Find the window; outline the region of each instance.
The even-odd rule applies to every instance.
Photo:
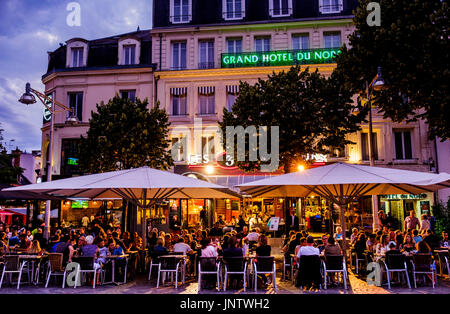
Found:
[[[199,87],[199,114],[202,115],[210,115],[215,114],[215,88],[213,87]]]
[[[132,65],[136,63],[135,60],[136,45],[124,45],[123,48],[123,54],[124,59],[123,64],[128,65]]]
[[[171,3],[170,10],[171,17],[170,19],[172,23],[187,23],[191,21],[192,13],[192,0],[171,0],[170,5]]]
[[[337,158],[344,158],[346,156],[345,152],[345,148],[337,147],[332,147],[330,157]]]
[[[227,94],[226,97],[227,97],[226,101],[227,101],[226,105],[226,109],[229,111],[231,111],[231,109],[235,102],[239,94],[239,85],[228,85],[230,86],[226,86],[226,90]]]
[[[186,137],[180,137],[174,137],[171,139],[172,147],[171,149],[172,157],[176,162],[178,161],[182,161],[186,160],[185,152],[186,142]]]
[[[199,44],[199,69],[205,69],[214,68],[214,41],[200,41]]]
[[[75,174],[81,174],[79,167],[79,153],[78,148],[80,143],[80,139],[62,139],[61,146],[61,161],[60,174],[64,176],[71,176]]]
[[[242,51],[242,39],[240,38],[238,39],[227,39],[227,53],[241,53]]]
[[[271,16],[274,17],[279,17],[288,16],[292,14],[292,0],[270,0],[269,3],[269,11]]]
[[[172,115],[177,116],[183,116],[187,115],[187,99],[186,95],[172,95]]]
[[[319,11],[323,14],[339,13],[340,12],[343,10],[343,0],[319,0]]]
[[[83,65],[83,54],[84,48],[73,48],[71,49],[72,53],[72,67],[82,67]]]
[[[408,130],[404,131],[404,130],[400,131],[394,131],[395,143],[395,147],[396,159],[412,159],[412,153],[411,132]]]
[[[292,40],[292,49],[294,50],[298,50],[309,49],[309,34],[296,34],[298,35],[293,35]]]
[[[223,18],[226,20],[235,20],[242,19],[245,15],[245,0],[223,0]]]
[[[209,161],[214,161],[215,159],[215,153],[214,136],[202,136],[202,142],[203,156],[208,156]]]
[[[361,133],[362,160],[370,160],[369,147],[368,133]],[[373,146],[373,150],[374,160],[378,160],[378,156],[377,139],[376,133],[373,133],[372,139],[373,143],[372,148]]]
[[[75,92],[71,93],[68,93],[68,99],[69,107],[73,109],[73,115],[77,117],[79,121],[82,121],[83,98],[83,93],[81,92]],[[71,114],[69,111],[67,114]]]
[[[258,52],[269,52],[271,48],[270,45],[270,37],[262,37],[258,38],[255,38],[255,51]]]
[[[129,99],[133,102],[135,102],[136,96],[136,90],[127,90],[125,91],[121,91],[121,98],[125,99]]]
[[[187,61],[186,54],[186,42],[174,42],[176,43],[172,43],[172,69],[175,70],[179,70],[186,69],[186,59]]]
[[[332,32],[330,33],[324,33],[324,48],[339,48],[341,45],[341,37],[340,32]]]

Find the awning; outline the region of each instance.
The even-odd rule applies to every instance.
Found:
[[[172,95],[179,96],[186,95],[187,93],[187,87],[182,87],[178,88],[170,88],[170,94]]]
[[[215,90],[215,87],[213,86],[202,86],[204,87],[199,87],[198,90],[199,94],[204,95],[209,95],[214,94]]]
[[[239,85],[227,85],[226,88],[227,93],[232,94],[238,94],[239,92]]]

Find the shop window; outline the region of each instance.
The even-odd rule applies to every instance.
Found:
[[[288,16],[292,14],[292,0],[270,0],[269,3],[269,12],[272,17],[281,17]]]
[[[60,174],[64,176],[71,176],[77,174],[81,174],[81,171],[79,169],[79,150],[80,139],[62,139],[61,146],[61,163]]]
[[[214,161],[215,159],[215,149],[214,136],[202,136],[202,144],[203,156],[208,156],[208,160],[210,161]]]
[[[186,137],[172,137],[171,141],[172,145],[171,151],[172,155],[172,159],[173,158],[175,162],[184,161],[186,160],[186,149],[185,151],[186,145]]]
[[[186,69],[186,59],[187,61],[186,54],[186,42],[176,42],[172,43],[172,69],[175,70],[181,70]]]
[[[330,32],[328,33],[324,33],[323,37],[324,41],[324,48],[340,48],[341,46],[341,36],[340,32]]]
[[[309,34],[297,34],[292,36],[292,49],[295,50],[300,50],[309,49]]]
[[[245,15],[245,0],[224,0],[222,1],[223,5],[223,18],[226,20],[237,20],[241,19],[246,16]]]
[[[199,63],[198,68],[201,69],[207,69],[214,68],[214,41],[200,41],[199,44]]]
[[[191,21],[192,17],[192,0],[170,0],[170,19],[171,23],[188,23]]]
[[[136,98],[136,90],[126,90],[124,91],[120,91],[121,97],[122,98],[124,99],[128,99],[132,101],[133,102],[135,102]]]
[[[339,13],[340,12],[343,10],[343,0],[319,0],[319,9],[320,13],[325,14]]]
[[[362,156],[362,160],[366,161],[370,160],[369,147],[369,142],[368,137],[369,139],[368,133],[361,133],[361,146]],[[376,160],[378,160],[378,155],[377,138],[376,133],[373,133],[372,139],[372,143],[374,158]]]
[[[81,92],[70,92],[72,93],[68,93],[68,103],[70,108],[73,109],[73,114],[77,117],[79,121],[82,121],[83,100],[83,93]],[[69,112],[66,114],[70,114]]]
[[[409,131],[396,131],[394,132],[395,142],[395,147],[396,159],[399,159],[403,160],[408,159],[412,159],[412,153],[411,132]]]

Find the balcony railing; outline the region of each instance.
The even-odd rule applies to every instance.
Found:
[[[191,21],[192,17],[193,16],[189,14],[187,15],[178,15],[170,16],[170,21],[173,23],[187,23]]]
[[[324,5],[319,6],[319,11],[323,14],[327,14],[338,13],[342,11],[343,11],[343,4],[341,3],[338,4]]]
[[[273,9],[269,10],[272,17],[279,17],[288,16],[292,14],[293,10],[292,8],[276,8],[278,9]]]
[[[244,18],[245,14],[245,11],[243,10],[239,11],[229,11],[223,12],[223,17],[225,20],[229,20],[240,19]]]
[[[214,62],[199,62],[198,64],[198,68],[201,69],[210,69],[214,68],[215,65]]]

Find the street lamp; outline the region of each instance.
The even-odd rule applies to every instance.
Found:
[[[36,103],[36,99],[34,93],[44,105],[51,114],[50,137],[49,150],[50,162],[49,169],[47,175],[47,181],[52,181],[53,159],[53,153],[54,131],[54,121],[55,113],[62,112],[70,112],[66,119],[66,123],[73,125],[78,123],[78,119],[73,113],[73,109],[66,106],[54,100],[54,97],[51,98],[40,92],[30,87],[30,83],[26,83],[25,92],[20,98],[18,102],[28,105]],[[46,203],[45,218],[45,222],[44,237],[48,240],[50,233],[50,210],[51,202],[48,200]],[[56,110],[55,105],[56,105],[63,110]],[[45,102],[51,103],[51,107]]]
[[[370,166],[374,166],[374,156],[373,137],[372,114],[371,96],[373,91],[380,91],[386,87],[381,71],[381,67],[378,67],[378,72],[370,84],[367,81],[366,83],[367,105],[369,109],[369,139],[368,137],[369,143],[369,160]],[[379,228],[378,223],[376,218],[378,213],[378,204],[377,197],[375,194],[372,198],[372,204],[373,226],[374,229]]]

